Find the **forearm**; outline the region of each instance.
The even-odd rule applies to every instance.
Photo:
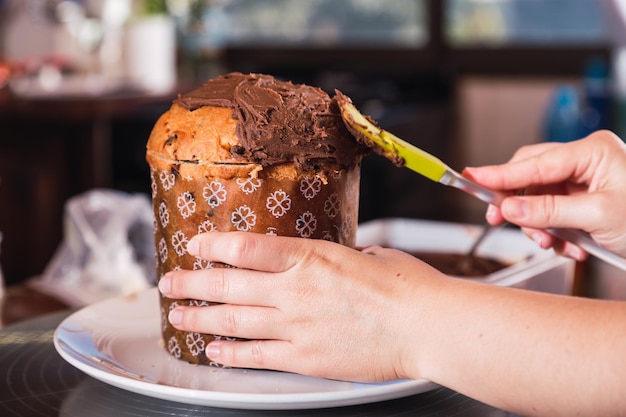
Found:
[[[418,356],[422,361],[416,365],[421,376],[498,407],[528,415],[575,415],[577,410],[582,415],[603,415],[622,414],[626,408],[626,387],[623,382],[626,371],[626,307],[620,303],[558,296],[491,286],[477,285],[463,281],[451,281],[439,289],[430,309],[438,314],[422,325],[427,327],[421,332],[428,340],[420,346],[424,349]]]

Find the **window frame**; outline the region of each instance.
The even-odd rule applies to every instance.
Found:
[[[427,18],[429,37],[425,45],[416,48],[394,47],[265,47],[228,46],[221,53],[226,66],[233,70],[267,72],[301,72],[325,70],[355,72],[369,74],[409,75],[418,72],[449,72],[459,75],[546,76],[579,76],[590,56],[600,56],[610,61],[612,48],[610,43],[594,45],[559,44],[540,46],[536,45],[468,46],[452,46],[445,40],[445,0],[426,0]]]

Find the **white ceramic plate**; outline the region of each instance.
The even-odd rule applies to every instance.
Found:
[[[158,295],[156,287],[132,296],[111,299],[85,307],[64,320],[55,331],[54,344],[60,355],[71,364],[94,378],[126,390],[153,397],[191,404],[244,409],[298,409],[331,407],[369,403],[403,397],[435,389],[439,386],[427,380],[402,380],[376,384],[367,384],[335,381],[282,372],[236,369],[226,369],[190,364],[171,357],[164,349],[161,339]]]

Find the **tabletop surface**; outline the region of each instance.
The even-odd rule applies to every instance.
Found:
[[[307,416],[457,416],[461,417],[486,416],[491,417],[510,416],[505,412],[488,406],[445,388],[440,388],[424,393],[395,400],[345,407],[300,410],[246,410],[218,408],[178,403],[140,395],[114,387],[88,376],[63,360],[53,347],[53,337],[56,326],[70,313],[66,311],[51,314],[16,324],[0,330],[0,416],[31,416],[132,417],[145,416]]]

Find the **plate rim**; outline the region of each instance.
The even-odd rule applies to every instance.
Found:
[[[327,392],[279,393],[248,393],[201,390],[164,384],[147,379],[138,379],[136,375],[125,375],[124,367],[116,367],[114,361],[108,363],[110,371],[103,361],[90,358],[88,354],[75,350],[61,335],[61,329],[80,316],[87,314],[107,303],[112,303],[130,299],[128,295],[108,299],[83,307],[67,317],[56,327],[53,337],[53,343],[57,352],[65,361],[92,377],[115,387],[143,395],[187,404],[239,409],[274,410],[305,409],[324,408],[364,404],[400,398],[433,390],[441,386],[423,378],[418,380],[407,379],[377,383],[367,383],[351,382],[357,389]],[[145,295],[151,292],[157,293],[156,286],[136,293],[130,297]],[[258,372],[279,372],[268,370],[258,370]],[[92,346],[100,353],[102,353],[95,344]],[[129,303],[136,303],[140,296]]]

